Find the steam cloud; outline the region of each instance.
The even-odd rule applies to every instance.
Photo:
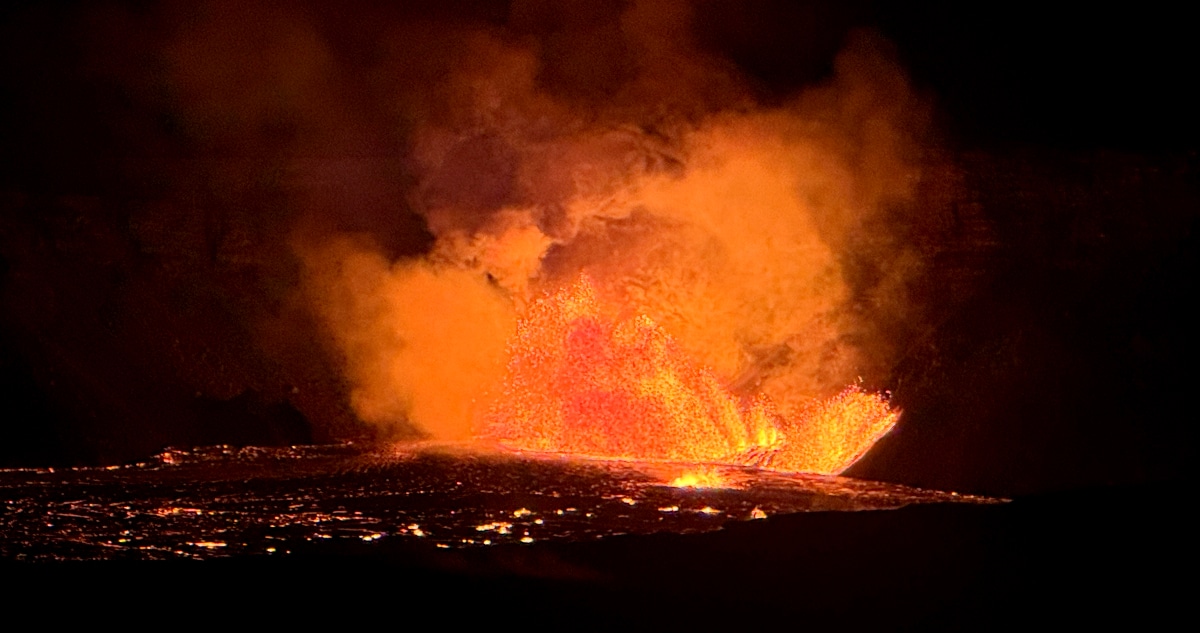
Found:
[[[781,102],[761,99],[733,65],[695,43],[688,2],[656,0],[622,4],[517,2],[492,26],[432,17],[382,23],[369,87],[338,75],[340,49],[323,41],[311,11],[209,3],[170,51],[179,96],[192,105],[187,123],[236,145],[237,129],[256,139],[300,130],[283,171],[308,184],[292,188],[292,203],[305,211],[290,241],[303,262],[303,299],[327,326],[342,360],[354,413],[387,434],[412,428],[436,438],[464,438],[502,375],[505,343],[521,309],[539,295],[588,274],[607,307],[618,312],[647,314],[675,336],[686,351],[743,394],[765,392],[786,416],[860,378],[886,374],[894,352],[879,334],[878,321],[907,313],[904,282],[920,268],[920,256],[892,236],[886,223],[889,210],[911,200],[920,176],[920,152],[929,114],[882,41],[871,33],[853,32],[835,61],[832,79]],[[417,248],[403,219],[414,212],[423,219],[432,245]],[[324,159],[329,156],[391,156],[389,160]],[[256,25],[273,24],[268,38],[255,39]]]
[[[363,420],[386,427],[408,420],[435,438],[463,438],[501,375],[505,342],[520,309],[538,294],[588,273],[610,306],[648,315],[677,337],[683,348],[743,392],[765,391],[786,412],[827,396],[888,360],[888,351],[864,346],[862,315],[843,266],[852,258],[897,267],[875,283],[874,296],[883,301],[916,260],[885,246],[887,229],[877,222],[883,208],[912,196],[919,174],[917,158],[926,112],[881,41],[866,33],[853,34],[836,61],[833,79],[781,105],[759,106],[730,66],[701,52],[690,42],[687,4],[639,1],[602,33],[558,33],[560,40],[513,40],[502,27],[445,34],[457,57],[433,92],[413,110],[411,205],[424,217],[435,240],[431,253],[391,262],[379,245],[345,237],[302,245],[314,296],[344,355],[354,409]],[[555,53],[579,56],[590,52],[588,36],[624,53],[625,67],[599,74],[617,89],[600,96],[549,86],[544,74]]]

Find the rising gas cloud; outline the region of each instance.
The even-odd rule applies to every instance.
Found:
[[[786,99],[764,103],[733,65],[699,48],[694,41],[688,3],[641,0],[595,23],[568,20],[569,10],[519,3],[510,10],[509,24],[484,26],[411,25],[395,32],[396,69],[423,89],[398,92],[392,115],[408,131],[403,182],[395,185],[405,207],[422,216],[433,241],[426,253],[398,257],[371,231],[300,230],[293,242],[304,263],[305,297],[333,334],[357,417],[390,433],[414,427],[432,438],[466,438],[502,379],[506,343],[525,305],[586,275],[615,319],[645,314],[671,334],[685,351],[740,394],[766,393],[787,417],[861,379],[878,380],[895,358],[875,323],[910,313],[904,285],[922,266],[919,254],[892,236],[887,215],[911,201],[919,179],[928,108],[912,89],[885,42],[868,32],[851,33],[834,63],[831,77]],[[513,20],[557,17],[556,25],[532,36],[513,29]]]

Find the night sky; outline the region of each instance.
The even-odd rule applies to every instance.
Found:
[[[474,24],[540,42],[546,52],[538,79],[550,91],[595,103],[628,79],[622,58],[603,29],[620,15],[621,2],[257,3],[223,19],[224,5],[144,2],[75,3],[13,2],[0,15],[0,466],[110,464],[140,459],[170,446],[307,443],[372,437],[372,430],[355,419],[328,335],[298,295],[302,271],[291,243],[298,231],[367,231],[395,257],[423,253],[432,241],[423,219],[408,206],[410,115],[438,81],[437,34]],[[1195,452],[1196,236],[1200,207],[1200,99],[1194,91],[1198,39],[1183,14],[1139,3],[1122,8],[1048,12],[1035,3],[841,2],[694,2],[694,38],[700,48],[736,68],[761,103],[780,101],[827,79],[847,35],[864,27],[884,34],[915,86],[933,104],[936,153],[957,185],[921,194],[984,220],[988,237],[941,250],[934,272],[911,287],[926,313],[925,327],[906,331],[900,360],[885,383],[905,413],[899,426],[850,475],[967,492],[1012,495],[1187,478]],[[266,68],[306,68],[304,37],[319,37],[328,53],[324,76],[269,74]],[[297,15],[313,28],[297,36],[282,16]]]

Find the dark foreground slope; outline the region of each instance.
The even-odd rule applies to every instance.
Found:
[[[281,621],[331,614],[347,624],[371,613],[405,626],[416,617],[450,625],[477,623],[492,627],[591,629],[623,624],[656,629],[772,628],[987,629],[1032,625],[1133,623],[1153,628],[1185,613],[1189,590],[1183,579],[1195,564],[1194,523],[1183,503],[1191,491],[1178,484],[1023,498],[1001,505],[931,504],[886,511],[805,513],[731,524],[722,531],[704,534],[615,537],[592,542],[443,550],[400,540],[375,544],[321,543],[282,558],[259,556],[197,562],[81,563],[39,565],[5,563],[1,571],[19,591],[128,608],[131,613],[162,612],[206,618],[239,605]],[[21,612],[23,603],[9,592],[10,608]]]

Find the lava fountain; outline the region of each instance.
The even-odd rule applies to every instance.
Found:
[[[360,230],[317,217],[294,239],[306,273],[305,300],[327,326],[342,363],[351,413],[385,440],[422,436],[439,443],[483,439],[510,449],[642,461],[725,464],[822,474],[842,473],[895,425],[898,415],[883,396],[849,385],[857,375],[885,381],[902,351],[894,342],[920,330],[923,308],[916,293],[946,217],[920,209],[926,110],[883,44],[866,35],[849,39],[827,84],[813,85],[781,103],[761,104],[735,76],[717,82],[726,70],[684,42],[628,85],[652,87],[587,103],[544,88],[540,50],[483,36],[448,82],[462,89],[437,97],[414,118],[403,199],[431,240],[400,241],[396,227]],[[646,19],[648,50],[659,50],[658,20],[630,14],[635,23]],[[679,83],[680,61],[701,59],[686,81]]]
[[[849,467],[897,423],[899,412],[891,409],[884,397],[853,387],[788,419],[780,415],[767,396],[744,397],[731,392],[710,370],[692,361],[665,330],[644,314],[625,319],[608,318],[589,279],[582,277],[572,285],[531,304],[507,348],[508,360],[501,394],[479,425],[479,435],[512,449],[622,460],[726,463],[798,472],[837,474]]]

